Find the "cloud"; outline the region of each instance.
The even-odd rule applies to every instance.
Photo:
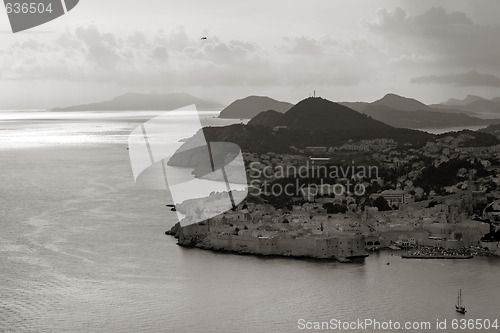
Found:
[[[485,74],[479,73],[475,71],[468,71],[470,72],[460,74],[434,75],[422,76],[411,79],[411,83],[422,84],[428,84],[432,83],[443,84],[449,84],[459,86],[473,86],[496,87],[500,87],[500,77],[490,74]]]
[[[311,38],[307,36],[302,36],[300,37],[296,37],[292,38],[288,37],[282,37],[283,41],[285,41],[285,45],[279,46],[279,50],[286,53],[301,55],[316,55],[321,54],[323,50],[323,46],[321,42]]]
[[[403,9],[397,7],[392,13],[383,8],[377,12],[378,19],[373,21],[363,21],[364,26],[377,33],[389,38],[408,36],[412,36],[436,39],[444,36],[453,37],[457,37],[460,32],[476,28],[473,21],[465,13],[459,12],[448,13],[443,7],[434,7],[420,14],[410,18]]]
[[[464,28],[473,26],[474,22],[463,12],[456,12],[448,13],[443,7],[433,7],[425,12],[414,17],[408,17],[406,12],[402,9],[398,7],[393,12],[389,12],[385,8],[378,11],[377,15],[378,19],[374,21],[364,21],[365,26],[377,33],[389,36],[406,35],[410,34],[419,35],[424,35],[438,31],[442,33],[446,31],[450,32],[457,31]]]
[[[91,25],[87,27],[79,27],[73,30],[67,30],[52,41],[43,43],[30,39],[22,43],[17,42],[0,52],[1,57],[2,78],[18,80],[29,79],[52,79],[78,81],[114,82],[126,84],[176,84],[180,82],[195,84],[208,79],[206,73],[210,73],[210,83],[222,83],[221,78],[233,78],[227,84],[236,84],[237,75],[228,75],[227,71],[240,72],[253,71],[258,67],[263,67],[265,63],[262,57],[262,52],[256,44],[234,40],[224,42],[215,37],[205,42],[190,39],[185,32],[183,27],[177,27],[168,34],[161,30],[151,37],[139,31],[127,37],[122,38],[110,33],[106,33]]]
[[[68,30],[46,42],[29,39],[23,43],[17,42],[0,51],[1,78],[13,80],[47,79],[140,85],[244,86],[249,85],[354,85],[368,79],[380,61],[380,53],[377,48],[363,40],[338,41],[331,38],[315,39],[307,36],[285,37],[273,48],[264,49],[256,43],[242,40],[222,40],[207,33],[209,39],[190,38],[182,25],[169,32],[159,30],[151,36],[139,31],[124,37],[103,31],[92,25]]]
[[[474,22],[465,12],[449,12],[440,7],[434,7],[416,16],[409,16],[401,7],[391,11],[384,9],[378,10],[377,19],[370,21],[364,20],[363,25],[372,32],[381,36],[390,46],[395,53],[432,57],[435,65],[451,67],[451,66],[473,68],[486,72],[498,70],[500,66],[500,43],[495,42],[500,34],[500,26],[496,25],[492,26]]]
[[[109,33],[101,33],[95,26],[91,26],[87,28],[78,27],[75,31],[74,37],[76,38],[75,42],[80,41],[87,58],[90,62],[95,64],[100,69],[112,69],[120,59],[120,48],[117,43],[118,43],[114,35]]]
[[[282,37],[282,44],[275,46],[278,59],[274,63],[279,77],[284,78],[284,84],[295,85],[310,83],[323,85],[344,86],[356,85],[370,79],[373,74],[379,67],[384,56],[378,48],[364,40],[337,40],[327,37],[317,39],[305,36],[297,37]]]

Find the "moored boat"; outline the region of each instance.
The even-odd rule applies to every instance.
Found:
[[[465,314],[467,312],[464,305],[463,305],[461,289],[460,290],[458,295],[457,304],[454,306],[456,307],[456,311],[462,314]]]

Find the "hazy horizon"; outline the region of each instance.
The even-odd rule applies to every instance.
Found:
[[[401,1],[391,0],[351,2],[347,1],[318,1],[312,4],[296,0],[285,3],[257,1],[245,3],[223,0],[211,3],[196,1],[181,5],[177,2],[154,0],[147,3],[85,0],[65,16],[27,31],[12,35],[6,14],[0,22],[0,88],[4,93],[0,102],[0,109],[36,108],[42,109],[103,101],[128,92],[167,94],[177,92],[185,92],[197,97],[226,104],[249,95],[263,95],[293,103],[309,96],[315,89],[317,95],[335,101],[374,101],[389,93],[417,99],[426,104],[440,103],[452,98],[463,99],[469,94],[490,98],[499,97],[500,77],[500,47],[495,41],[500,32],[496,14],[500,8],[500,2],[489,0],[480,2],[443,0],[433,1]]]
[[[56,110],[60,108],[64,109],[64,108],[90,104],[98,104],[113,100],[118,97],[131,93],[133,94],[158,95],[180,94],[184,93],[196,98],[200,96],[190,94],[189,92],[182,91],[170,93],[139,93],[130,91],[119,95],[114,95],[108,98],[100,100],[91,101],[87,103],[76,103],[73,105],[59,105],[49,108],[25,108],[21,107],[17,108],[0,108],[0,111],[23,111]],[[287,102],[295,105],[299,102],[309,97],[313,97],[314,91],[308,95],[302,98],[293,103],[287,100],[280,100],[276,99],[272,96],[266,95],[249,95],[237,97],[233,100],[227,103],[221,103],[217,100],[208,98],[201,98],[206,101],[218,103],[222,104],[220,108],[213,108],[220,111],[222,110],[237,100],[241,100],[251,96],[264,97],[268,97],[279,101],[280,102]],[[367,103],[369,104],[377,101],[383,98],[387,95],[394,94],[391,92],[387,92],[387,93],[374,100],[359,100],[351,101],[331,100],[336,103]],[[443,100],[436,104],[443,104],[448,100]],[[400,96],[406,98],[413,99],[413,96]],[[463,96],[463,98],[458,98],[458,100],[463,100],[471,94],[467,96]],[[323,98],[330,100],[329,98],[322,96],[315,96]],[[437,113],[440,109],[434,109]],[[500,97],[500,92],[499,95],[495,97]],[[491,100],[486,98],[484,99]],[[479,116],[480,114],[475,115]]]

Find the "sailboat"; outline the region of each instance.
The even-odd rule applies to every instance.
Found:
[[[466,310],[463,304],[462,297],[461,288],[458,295],[457,304],[454,306],[456,307],[456,311],[462,314],[465,314],[466,312]]]

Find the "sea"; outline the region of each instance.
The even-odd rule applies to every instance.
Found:
[[[478,257],[468,260],[436,260],[402,259],[398,251],[382,250],[348,264],[333,261],[220,253],[177,246],[175,238],[163,234],[177,222],[177,215],[165,206],[171,200],[167,191],[136,186],[126,144],[131,131],[145,121],[161,113],[145,111],[111,112],[51,112],[42,110],[0,111],[0,332],[291,332],[314,331],[366,332],[495,332],[495,320],[500,326],[500,258]],[[235,121],[216,119],[217,112],[203,112],[202,124],[213,126],[226,125]],[[463,316],[454,310],[459,289],[468,312]],[[168,123],[167,131],[182,131],[182,126]],[[395,328],[396,323],[413,325],[411,329]],[[477,329],[477,322],[490,328]]]

